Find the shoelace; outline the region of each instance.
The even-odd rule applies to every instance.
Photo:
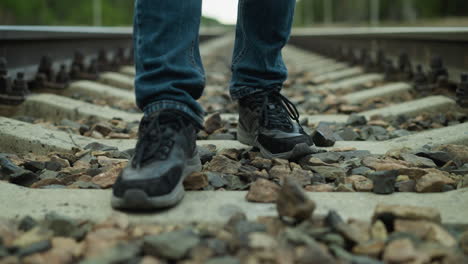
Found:
[[[169,118],[163,116],[165,122],[161,123],[161,114],[157,114],[148,124],[142,124],[141,128],[144,129],[139,139],[132,162],[132,166],[138,169],[150,160],[156,159],[157,160],[163,160],[167,159],[174,144],[174,133],[167,133],[167,129],[172,126],[173,131],[177,131],[185,125],[181,117],[174,115],[174,119],[167,121]],[[184,133],[186,133],[186,129],[182,129]],[[162,125],[164,129],[160,129]],[[187,138],[190,135],[186,135]]]
[[[293,120],[295,120],[299,125],[299,119],[300,115],[295,105],[287,98],[280,93],[279,90],[273,89],[258,93],[258,97],[253,97],[257,107],[261,104],[261,112],[263,125],[266,127],[279,128],[284,128],[289,129],[293,126],[289,121],[285,122],[287,118],[286,114]]]

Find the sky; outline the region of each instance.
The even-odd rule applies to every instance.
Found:
[[[238,0],[203,0],[203,15],[215,18],[221,22],[227,24],[235,24],[237,19],[237,8]]]

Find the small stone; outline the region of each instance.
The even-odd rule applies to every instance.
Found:
[[[234,135],[229,133],[216,133],[216,132],[208,136],[208,140],[234,140],[236,139]]]
[[[60,164],[61,166],[61,168],[66,168],[70,167],[70,162],[66,159],[61,158],[55,155],[53,156],[52,156],[50,160],[52,161],[50,162],[55,162]]]
[[[87,231],[87,226],[80,226],[79,223],[70,218],[54,213],[50,213],[45,216],[45,224],[49,230],[51,230],[54,234],[54,236],[67,237],[71,237],[79,240],[83,238],[86,234],[88,230]]]
[[[310,171],[304,170],[300,168],[294,168],[289,176],[296,180],[296,182],[300,184],[302,187],[311,184],[313,176],[314,176],[312,172]]]
[[[204,164],[207,162],[211,161],[212,159],[216,154],[216,146],[214,145],[201,145],[203,146],[198,146],[197,148],[202,164]]]
[[[344,184],[340,183],[334,190],[336,192],[355,192],[355,191],[352,185],[350,184]]]
[[[398,171],[392,170],[388,171],[378,171],[370,174],[369,177],[372,180],[374,188],[373,187],[373,192],[377,194],[390,194],[394,192],[395,190],[395,186],[396,178],[398,175]]]
[[[309,157],[317,158],[324,162],[329,164],[334,163],[338,163],[343,157],[340,153],[334,152],[325,152],[321,153],[313,154],[306,156]]]
[[[353,175],[345,178],[345,183],[349,183],[353,186],[356,191],[365,192],[371,192],[373,189],[374,188],[373,183],[371,180],[363,176],[359,175]]]
[[[256,157],[255,159],[251,161],[251,165],[252,165],[261,170],[264,169],[269,170],[272,166],[272,160],[263,158],[261,157]]]
[[[333,210],[331,210],[325,218],[325,222],[328,226],[332,228],[332,230],[338,233],[343,236],[346,240],[353,244],[358,244],[367,241],[368,239],[365,234],[360,234],[359,229],[354,226],[345,223],[337,212]]]
[[[103,122],[96,124],[92,126],[91,130],[99,132],[102,136],[106,136],[113,132],[113,131],[112,127],[108,124]]]
[[[110,167],[116,165],[120,163],[125,163],[125,164],[129,161],[126,159],[121,159],[109,158],[105,156],[98,156],[98,164],[102,167]]]
[[[403,161],[401,161],[389,158],[381,159],[373,157],[365,157],[362,161],[362,165],[373,169],[377,171],[398,170],[407,168],[407,164]]]
[[[92,182],[92,178],[88,181],[79,180],[70,185],[67,186],[67,188],[72,189],[100,189],[102,188],[98,185]]]
[[[440,212],[436,209],[428,207],[423,207],[402,205],[398,205],[378,204],[374,211],[373,220],[381,219],[393,225],[393,221],[396,219],[417,220],[426,220],[431,221],[437,223],[441,223],[441,216]]]
[[[208,186],[208,178],[206,174],[204,173],[199,172],[195,172],[186,177],[183,183],[185,189],[188,190],[200,190]]]
[[[383,259],[385,263],[408,263],[417,259],[417,253],[411,240],[407,239],[400,239],[391,241],[385,248],[383,255]]]
[[[131,135],[130,134],[122,133],[120,133],[112,132],[108,134],[107,137],[111,139],[131,139]]]
[[[249,247],[253,249],[270,250],[274,250],[278,245],[276,240],[271,236],[266,233],[254,232],[253,232],[248,235],[249,241]]]
[[[224,256],[222,257],[215,257],[210,259],[205,262],[205,264],[240,264],[241,262],[236,258],[228,256]]]
[[[19,230],[24,231],[26,232],[30,230],[38,225],[38,222],[31,217],[30,216],[26,216],[21,219],[19,224],[18,227]]]
[[[59,180],[55,178],[45,178],[47,179],[42,179],[37,182],[36,182],[29,187],[32,188],[39,188],[50,185],[59,185],[63,183]]]
[[[447,152],[439,151],[432,151],[422,150],[424,151],[419,151],[414,154],[421,157],[423,157],[428,158],[432,160],[433,160],[436,165],[441,166],[445,165],[447,162],[451,161],[451,157]]]
[[[286,177],[282,187],[276,201],[278,214],[283,219],[292,219],[296,222],[301,222],[311,217],[312,214],[316,207],[315,203],[307,197],[302,188],[293,178]]]
[[[447,247],[454,247],[457,243],[457,242],[450,233],[449,233],[438,224],[429,221],[423,220],[406,220],[396,219],[394,226],[396,232],[401,232],[413,234],[419,238],[424,240],[429,241],[435,242]]]
[[[459,244],[461,248],[465,254],[466,255],[468,255],[468,231],[466,231],[460,236],[459,240]]]
[[[43,241],[48,240],[52,237],[53,233],[49,230],[47,230],[38,226],[24,233],[18,237],[13,241],[12,242],[12,246],[20,248],[25,247],[26,247],[35,243]]]
[[[289,167],[289,162],[287,166],[283,165],[276,165],[272,167],[269,171],[270,178],[278,180],[282,183],[282,179],[291,173],[291,171]]]
[[[37,253],[43,252],[48,250],[51,249],[52,246],[50,241],[48,240],[44,240],[42,241],[36,242],[29,245],[25,247],[20,248],[16,253],[19,257],[23,257],[31,255]]]
[[[46,179],[56,179],[59,174],[59,172],[48,170],[44,169],[46,170],[43,170],[41,174],[40,173],[39,177],[41,180]]]
[[[346,172],[344,169],[335,167],[321,166],[311,166],[310,169],[326,178],[326,179],[331,181],[335,180],[342,179],[346,176]]]
[[[109,188],[114,184],[117,179],[117,178],[123,169],[126,165],[125,163],[120,163],[115,165],[109,170],[93,177],[92,182],[92,183],[96,184],[102,188],[105,189],[105,188]]]
[[[226,148],[228,149],[224,149],[219,152],[218,155],[223,155],[233,160],[238,161],[241,153],[241,150],[236,149],[232,148]]]
[[[454,180],[453,180],[447,176],[442,172],[437,170],[433,170],[416,181],[415,191],[424,193],[431,192],[442,192],[444,185],[448,184],[452,185],[455,184]]]
[[[44,170],[45,166],[45,162],[37,161],[26,161],[23,165],[25,169],[26,169],[35,173],[39,173],[37,172]]]
[[[207,177],[208,177],[209,184],[215,188],[221,188],[227,185],[227,181],[222,177],[222,174],[214,172],[206,172]]]
[[[365,116],[355,114],[351,114],[348,119],[346,123],[346,125],[355,126],[362,126],[367,124],[367,121]]]
[[[388,232],[385,225],[382,221],[378,220],[376,221],[375,221],[371,228],[370,233],[373,240],[381,241],[385,241],[388,237]]]
[[[417,155],[407,153],[403,153],[402,155],[401,153],[401,158],[405,161],[409,163],[410,163],[411,166],[423,168],[436,168],[437,166],[431,159],[417,156]]]
[[[285,159],[278,158],[274,158],[272,159],[273,165],[274,166],[278,165],[282,166],[286,166],[285,167],[289,166],[289,161]]]
[[[389,126],[389,123],[388,123],[383,120],[371,120],[366,124],[372,126],[376,126],[385,127],[385,128]]]
[[[312,136],[313,142],[314,142],[316,146],[323,147],[330,147],[334,145],[336,141],[334,134],[332,130],[328,125],[321,123],[319,123],[319,124]]]
[[[213,157],[213,158],[210,162],[206,164],[206,169],[207,171],[224,173],[229,174],[236,174],[241,166],[241,164],[222,155],[217,155]]]
[[[400,181],[395,184],[396,189],[400,192],[415,192],[416,181],[412,180],[409,180],[405,181]]]
[[[305,187],[305,191],[312,192],[333,192],[335,188],[333,185],[329,184],[317,184],[315,185],[309,185]]]
[[[250,188],[246,196],[246,199],[251,202],[268,203],[272,203],[277,201],[280,188],[277,184],[272,182],[265,179],[257,179],[250,187]]]
[[[449,145],[444,145],[440,146],[435,149],[437,151],[442,151],[449,154],[450,158],[456,162],[457,163],[461,164],[468,163],[468,146],[462,145],[457,145],[451,144]]]
[[[220,113],[217,112],[217,113],[212,114],[207,117],[204,124],[204,130],[208,133],[210,134],[219,129],[223,127],[223,124],[222,119]]]
[[[172,260],[179,260],[183,258],[188,254],[189,250],[196,246],[201,240],[191,231],[185,230],[180,230],[178,231],[169,232],[156,235],[151,235],[144,237],[143,242],[143,249],[146,254],[151,255],[156,257],[160,256]]]
[[[360,166],[360,167],[355,168],[351,170],[351,175],[367,175],[369,173],[373,172],[373,170],[369,168],[364,166]]]
[[[354,254],[363,255],[378,259],[380,255],[383,251],[385,246],[385,244],[384,240],[379,239],[381,240],[374,240],[359,244],[353,247],[352,251]]]

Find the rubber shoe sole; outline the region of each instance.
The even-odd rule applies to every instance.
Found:
[[[151,210],[172,207],[179,203],[185,197],[185,190],[183,186],[183,183],[186,177],[192,173],[201,171],[202,165],[198,153],[193,158],[187,161],[185,168],[179,181],[174,189],[169,193],[165,195],[150,197],[143,190],[137,189],[132,189],[126,190],[123,196],[121,197],[112,196],[111,203],[112,207],[116,209],[139,210]]]
[[[264,158],[271,159],[275,158],[288,159],[286,160],[292,159],[296,157],[300,157],[311,153],[311,146],[307,145],[307,143],[300,143],[295,145],[294,148],[289,151],[281,153],[272,153],[258,142],[258,136],[250,134],[239,127],[238,128],[237,133],[237,137],[238,141],[244,144],[252,146],[257,147]]]

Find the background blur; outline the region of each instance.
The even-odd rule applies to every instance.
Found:
[[[468,26],[468,0],[298,0],[294,26],[402,26]],[[0,0],[0,24],[7,25],[69,25],[128,26],[132,24],[133,8],[133,0],[79,0],[75,1],[67,0]],[[203,26],[219,26],[223,24],[234,24],[236,20],[236,10],[237,0],[203,0]]]

